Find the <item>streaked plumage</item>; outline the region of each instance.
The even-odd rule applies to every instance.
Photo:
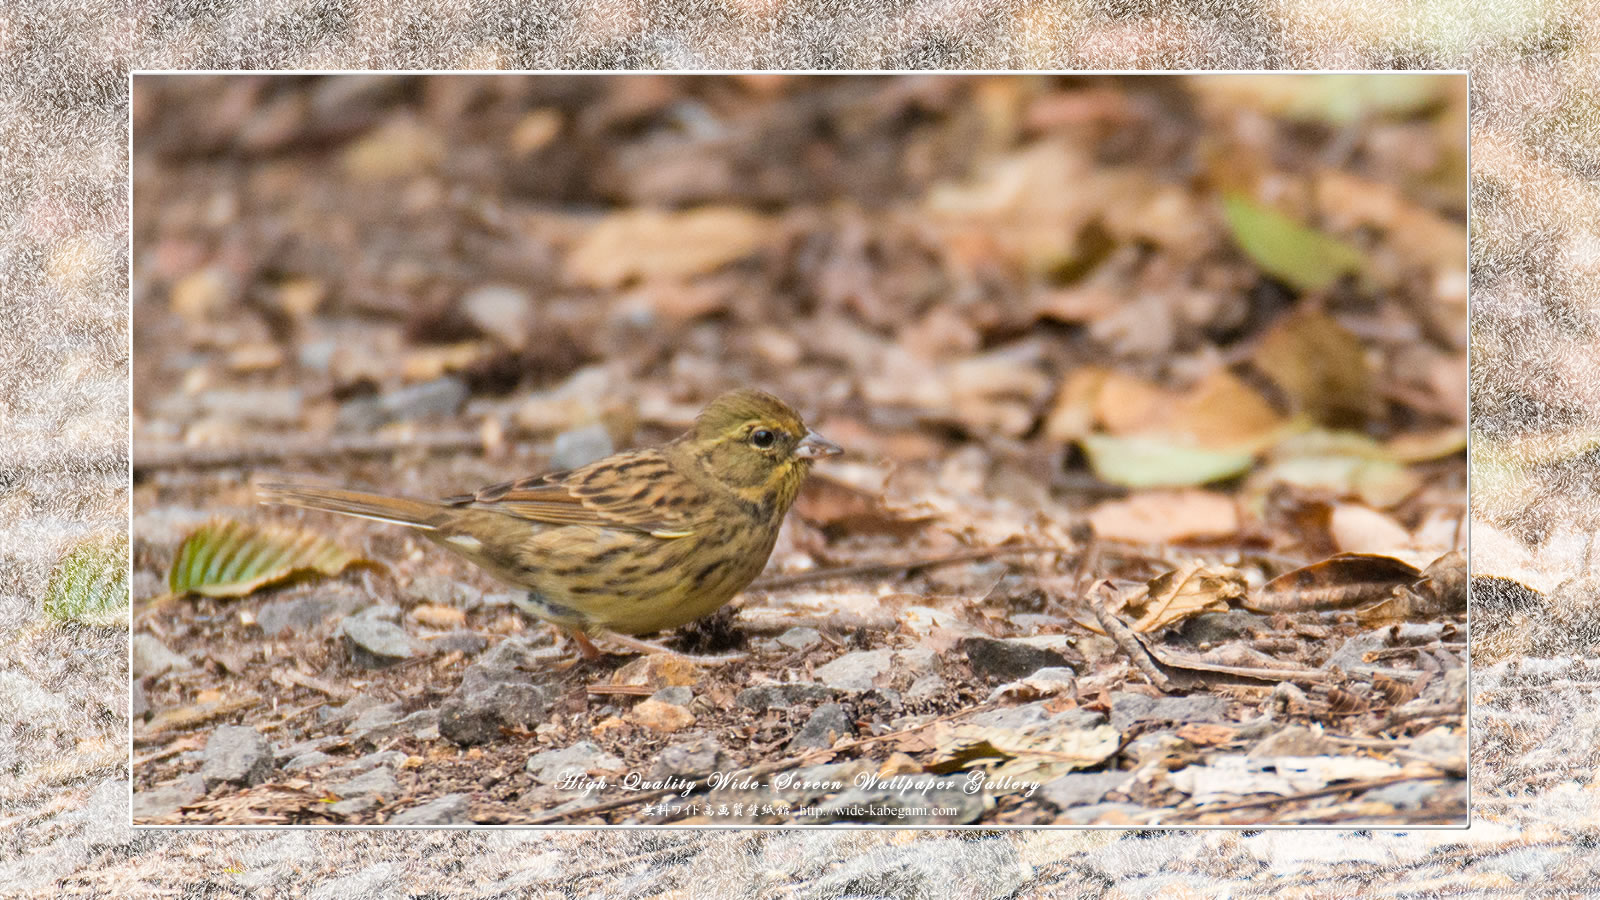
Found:
[[[785,403],[764,392],[737,389],[714,400],[697,418],[691,430],[662,447],[620,453],[580,468],[498,484],[436,503],[332,488],[273,484],[259,486],[263,501],[328,511],[407,526],[528,593],[524,610],[572,631],[587,655],[593,651],[583,633],[607,630],[635,636],[680,625],[714,612],[750,583],[765,566],[782,522],[813,462],[841,451],[811,431]]]

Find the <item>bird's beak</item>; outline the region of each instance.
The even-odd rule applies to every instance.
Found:
[[[844,451],[840,447],[813,431],[809,431],[794,451],[796,457],[809,460],[825,458],[841,454]]]

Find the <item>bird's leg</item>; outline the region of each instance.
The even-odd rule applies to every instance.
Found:
[[[747,658],[746,654],[738,653],[722,656],[702,656],[682,653],[661,644],[614,632],[607,631],[604,636],[612,641],[635,651],[647,653],[663,653],[679,657],[698,664],[718,664],[741,660]]]
[[[565,627],[566,631],[577,645],[584,659],[589,660],[596,660],[603,656],[602,652],[589,638],[580,627]]]

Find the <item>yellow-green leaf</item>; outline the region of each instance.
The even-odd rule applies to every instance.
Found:
[[[1235,477],[1250,469],[1255,453],[1248,447],[1229,449],[1204,448],[1179,439],[1146,435],[1118,436],[1092,434],[1082,437],[1081,442],[1091,466],[1099,478],[1108,483],[1131,488],[1195,486]]]
[[[1274,210],[1258,205],[1235,192],[1224,197],[1224,214],[1238,246],[1266,273],[1301,291],[1324,290],[1343,275],[1360,272],[1366,267],[1363,253],[1350,245],[1309,228]]]
[[[284,527],[258,527],[232,520],[210,522],[187,535],[178,550],[169,575],[169,589],[175,594],[195,593],[215,597],[236,597],[246,595],[261,587],[311,572],[332,576],[361,561],[326,538],[311,533]]]
[[[126,624],[129,599],[129,547],[126,535],[100,536],[82,541],[69,550],[54,567],[47,583],[42,605],[45,616],[54,622],[105,625]]]

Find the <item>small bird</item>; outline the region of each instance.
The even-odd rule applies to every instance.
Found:
[[[691,430],[659,448],[622,452],[576,469],[520,479],[434,502],[333,488],[267,483],[258,487],[262,502],[316,509],[406,526],[527,593],[522,609],[569,632],[586,659],[600,656],[589,635],[610,632],[622,643],[638,649],[661,650],[656,644],[622,638],[668,629],[714,613],[759,575],[771,554],[783,519],[815,460],[840,454],[842,449],[810,430],[789,406],[766,392],[740,388],[717,397],[699,414]]]

